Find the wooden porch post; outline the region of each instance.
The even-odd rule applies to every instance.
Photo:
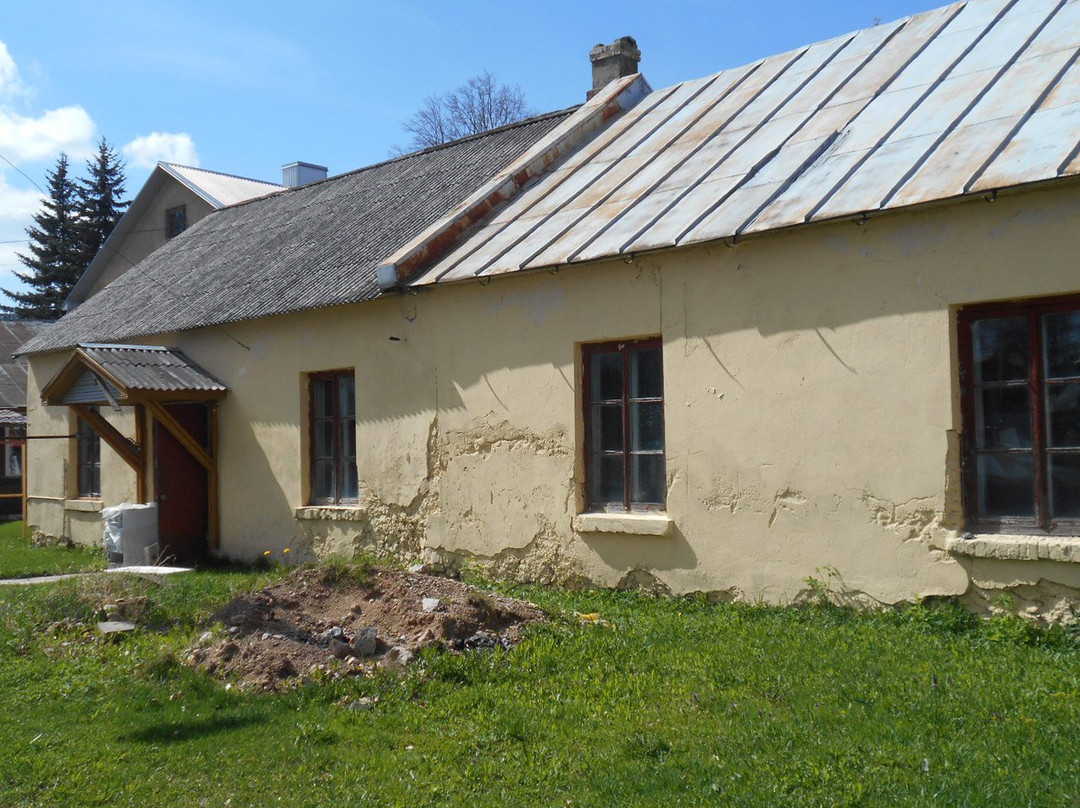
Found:
[[[212,466],[208,471],[208,500],[209,542],[211,550],[218,550],[220,545],[220,522],[219,489],[218,456],[219,435],[218,402],[210,402],[209,407],[209,434],[210,454],[214,461]]]
[[[139,467],[136,471],[136,495],[138,503],[143,504],[147,502],[147,487],[146,480],[149,457],[146,448],[146,415],[145,408],[140,404],[134,404],[135,428],[135,441],[140,450],[140,462]]]

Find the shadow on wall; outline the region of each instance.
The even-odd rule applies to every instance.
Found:
[[[659,572],[671,570],[685,570],[697,568],[698,557],[681,531],[674,525],[667,537],[647,536],[632,536],[621,534],[587,533],[580,534],[582,540],[610,569],[643,569]]]

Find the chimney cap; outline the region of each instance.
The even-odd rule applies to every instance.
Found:
[[[641,52],[632,36],[622,36],[609,45],[598,44],[591,49],[589,55],[592,66],[592,89],[586,94],[589,99],[610,82],[640,72],[638,67],[641,57]]]
[[[599,43],[590,50],[590,61],[594,63],[602,59],[619,56],[624,56],[635,62],[640,62],[641,54],[636,41],[632,36],[622,36],[610,44]]]

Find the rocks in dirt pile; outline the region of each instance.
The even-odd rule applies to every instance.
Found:
[[[454,650],[463,651],[469,650],[492,649],[496,647],[508,649],[511,644],[508,638],[488,631],[478,631],[466,639],[456,639],[452,641],[451,646]]]
[[[328,647],[329,652],[335,657],[339,659],[344,659],[352,655],[352,647],[346,642],[341,639],[334,637],[329,640]]]
[[[363,579],[317,568],[295,570],[288,578],[261,591],[243,595],[219,610],[212,618],[225,625],[196,641],[186,661],[217,677],[238,682],[240,687],[269,690],[287,686],[338,680],[348,676],[370,676],[376,667],[398,671],[412,662],[420,648],[440,647],[461,652],[514,645],[524,624],[544,619],[535,606],[493,594],[486,594],[455,580],[395,570],[377,569]]]
[[[353,650],[356,655],[361,658],[373,656],[376,652],[378,640],[378,633],[376,627],[368,626],[360,629],[357,633],[352,645]]]
[[[406,666],[412,661],[414,654],[410,649],[404,646],[393,646],[379,662],[380,666],[384,668],[398,668]]]
[[[315,635],[315,642],[324,646],[329,646],[333,641],[348,642],[345,633],[341,626],[335,625],[328,629]]]
[[[421,602],[422,610],[426,613],[430,613],[439,610],[442,605],[442,601],[438,598],[424,597]]]

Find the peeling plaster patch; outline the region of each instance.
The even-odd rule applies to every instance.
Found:
[[[549,312],[558,310],[563,308],[565,304],[565,294],[561,284],[551,284],[545,286],[543,290],[502,295],[497,302],[491,304],[490,311],[493,315],[509,307],[519,307],[525,309],[536,327],[540,327]]]
[[[726,589],[718,590],[700,591],[688,593],[688,597],[697,596],[704,596],[710,604],[744,603],[748,602],[742,589],[736,586],[733,586]]]
[[[472,454],[489,454],[496,446],[505,445],[510,449],[524,449],[534,454],[553,456],[572,455],[572,450],[568,444],[565,429],[561,426],[554,427],[543,433],[533,433],[516,426],[505,420],[497,424],[478,424],[465,430],[447,432],[446,449],[451,455]]]
[[[995,586],[988,582],[973,582],[967,593],[961,599],[961,603],[967,608],[980,614],[991,615],[1015,614],[1041,624],[1070,626],[1077,625],[1080,611],[1080,593],[1076,588],[1043,579],[1034,582],[1014,584],[1010,586]]]
[[[616,585],[616,589],[637,591],[647,595],[669,597],[673,594],[671,589],[653,573],[640,567],[636,567],[626,572]]]
[[[570,587],[595,586],[595,582],[583,575],[578,562],[567,554],[566,541],[560,538],[554,524],[542,514],[536,514],[537,530],[526,545],[518,548],[506,548],[491,556],[487,556],[463,550],[430,547],[424,548],[423,561],[438,564],[449,570],[458,571],[467,566],[484,576],[504,580]]]
[[[885,529],[899,534],[903,541],[921,541],[930,544],[935,531],[940,525],[941,515],[935,506],[935,497],[918,497],[899,503],[875,497],[869,492],[864,491],[860,498],[869,510],[871,522]]]
[[[757,491],[743,486],[739,474],[735,474],[729,478],[714,478],[711,489],[703,499],[703,503],[710,512],[725,510],[732,514],[742,509],[756,509],[760,505]]]
[[[788,488],[777,493],[774,499],[773,508],[769,517],[767,527],[772,528],[781,512],[786,512],[798,519],[806,518],[808,500],[801,492]]]

